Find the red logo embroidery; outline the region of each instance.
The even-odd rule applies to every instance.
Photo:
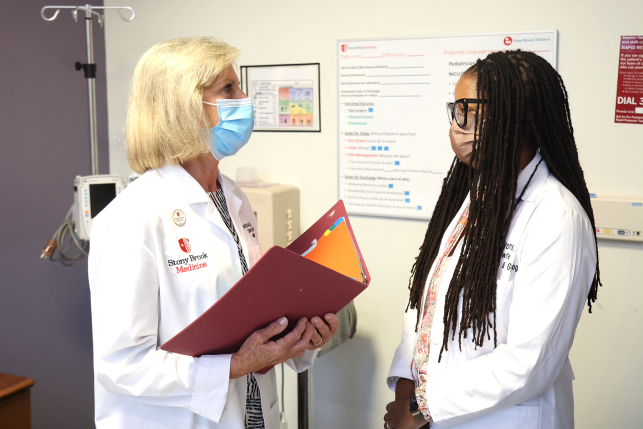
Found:
[[[182,238],[178,240],[181,250],[185,253],[191,253],[192,248],[190,243],[188,239],[186,238]]]

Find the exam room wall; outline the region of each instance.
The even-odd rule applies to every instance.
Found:
[[[91,174],[90,167],[87,95],[86,82],[82,73],[74,69],[75,61],[86,62],[85,32],[84,21],[75,24],[69,11],[62,12],[55,22],[45,22],[40,16],[40,9],[47,4],[76,5],[66,0],[50,3],[43,0],[1,0],[0,5],[0,118],[0,180],[2,187],[0,194],[0,310],[0,371],[33,378],[36,385],[31,389],[32,427],[36,429],[73,429],[90,428],[93,424],[93,380],[90,306],[86,259],[69,268],[38,258],[47,240],[61,223],[72,202],[74,176]],[[105,70],[104,31],[94,26],[95,61],[98,67],[97,96],[100,172],[108,172],[107,112]]]
[[[511,2],[498,0],[449,2],[362,0],[356,1],[334,0],[308,2],[284,0],[227,2],[204,0],[192,0],[180,2],[129,0],[137,15],[134,22],[107,21],[106,44],[108,66],[110,137],[110,167],[113,174],[130,174],[122,148],[122,134],[129,81],[139,57],[152,45],[165,39],[194,35],[217,35],[242,50],[239,65],[252,65],[321,62],[322,133],[255,133],[249,145],[234,157],[222,161],[221,170],[233,178],[237,167],[247,165],[257,166],[261,179],[298,186],[301,191],[301,229],[310,226],[337,198],[337,101],[336,40],[352,38],[409,37],[431,35],[557,29],[559,33],[559,68],[568,88],[580,157],[591,191],[643,195],[642,126],[613,124],[620,35],[640,34],[643,27],[643,5],[640,0]],[[401,332],[402,314],[406,304],[409,271],[427,226],[422,222],[352,216],[351,221],[373,278],[370,288],[356,300],[359,317],[357,338],[316,363],[313,372],[313,428],[381,428],[385,404],[394,398],[385,385],[386,374]],[[593,315],[583,314],[570,357],[575,374],[576,427],[587,429],[610,427],[641,427],[643,318],[641,310],[643,275],[641,267],[643,252],[640,244],[600,244],[603,284]],[[286,392],[287,415],[292,428],[296,425],[295,378],[287,371]],[[107,5],[121,4],[114,0],[106,0]]]

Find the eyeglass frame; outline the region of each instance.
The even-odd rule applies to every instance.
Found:
[[[468,107],[469,103],[474,104],[486,104],[488,100],[484,99],[467,98],[463,98],[452,102],[447,102],[446,104],[448,112],[450,125],[455,118],[455,107],[458,103],[462,103],[465,112],[468,111]],[[456,123],[459,127],[464,129],[466,127],[468,115],[466,113],[464,116],[464,124],[461,125],[456,118]]]

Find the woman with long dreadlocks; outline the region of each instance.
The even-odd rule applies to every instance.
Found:
[[[455,103],[448,103],[451,143],[456,156],[446,177],[412,273],[410,291],[401,344],[397,348],[388,379],[389,387],[396,391],[396,400],[387,406],[385,429],[410,429],[423,427],[492,428],[574,428],[572,374],[568,355],[584,305],[595,302],[600,281],[593,214],[574,139],[566,89],[560,76],[547,61],[530,52],[511,51],[492,53],[466,71],[455,86]]]

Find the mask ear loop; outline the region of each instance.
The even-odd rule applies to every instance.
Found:
[[[219,127],[219,126],[221,123],[221,118],[218,111],[218,107],[216,103],[212,103],[202,100],[202,103],[213,106],[217,107],[217,115],[219,115],[219,123],[213,128]]]

